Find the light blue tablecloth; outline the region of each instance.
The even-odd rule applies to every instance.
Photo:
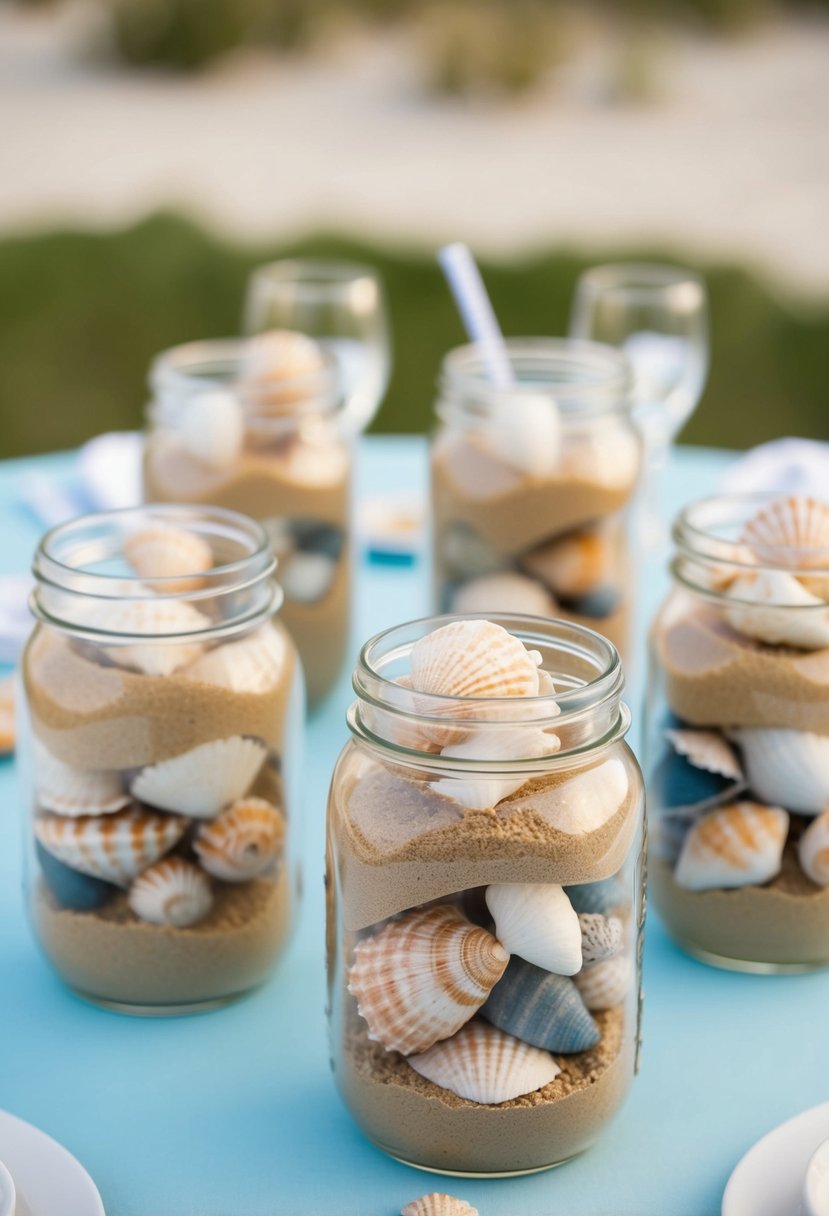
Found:
[[[298,934],[272,980],[252,997],[219,1012],[181,1019],[139,1020],[100,1011],[69,995],[40,958],[24,920],[20,883],[19,816],[11,762],[0,768],[0,1104],[66,1143],[96,1178],[109,1216],[395,1216],[405,1201],[437,1187],[460,1195],[490,1216],[715,1216],[729,1171],[751,1143],[776,1123],[829,1097],[826,1039],[829,975],[765,979],[721,973],[687,959],[670,944],[654,915],[649,922],[645,960],[646,1005],[642,1072],[623,1112],[592,1151],[559,1170],[522,1179],[491,1181],[438,1180],[388,1160],[361,1136],[338,1097],[329,1072],[324,1017],[322,873],[325,799],[329,773],[346,735],[343,715],[350,698],[348,674],[308,728],[305,851],[306,895]],[[376,630],[427,612],[425,569],[363,566],[359,572],[354,646]],[[72,474],[70,455],[0,465],[0,574],[25,570],[38,530],[15,501],[15,483],[23,471],[34,466],[59,478]],[[371,439],[362,448],[359,487],[366,494],[425,486],[424,443],[410,439]],[[713,488],[727,458],[724,453],[681,450],[669,483],[672,507]],[[651,572],[646,595],[648,609],[662,592],[663,575]]]

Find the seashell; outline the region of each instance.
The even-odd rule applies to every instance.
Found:
[[[653,804],[672,813],[689,815],[733,800],[747,785],[736,756],[723,737],[714,731],[671,729],[665,731],[665,738],[671,743],[650,775],[648,788]],[[735,772],[737,776],[727,776],[722,773],[722,768]]]
[[[538,696],[538,668],[542,657],[535,651],[527,651],[522,643],[501,626],[486,620],[456,620],[417,640],[410,653],[412,687],[416,692],[444,697],[491,698]]]
[[[623,946],[624,927],[620,918],[615,916],[607,917],[599,913],[579,913],[578,917],[582,935],[582,957],[585,964],[599,962],[613,957],[620,952]]]
[[[801,836],[798,846],[798,853],[801,869],[816,884],[823,887],[829,886],[829,809],[813,821]]]
[[[164,579],[164,592],[184,592],[196,589],[203,585],[202,575],[213,566],[211,547],[204,538],[193,532],[165,524],[158,523],[127,536],[123,544],[124,556],[139,577],[146,580]]]
[[[0,679],[0,756],[12,754],[15,748],[16,740],[15,707],[15,683],[14,676],[10,675]]]
[[[408,1062],[417,1073],[436,1085],[472,1102],[488,1105],[496,1105],[536,1091],[551,1083],[561,1070],[549,1053],[525,1043],[487,1023],[476,1019],[466,1025],[450,1039],[438,1043],[427,1051],[410,1057]]]
[[[177,857],[173,857],[159,862],[143,872],[133,883],[128,896],[129,907],[139,919],[154,924],[182,928],[193,925],[204,919],[212,908],[213,898],[208,879],[196,865]]]
[[[570,886],[563,888],[577,914],[588,913],[598,913],[607,915],[620,906],[625,901],[625,893],[622,885],[617,876],[598,881]]]
[[[550,477],[557,469],[560,462],[563,429],[559,407],[548,395],[524,391],[516,393],[507,391],[497,399],[479,434],[489,450],[508,465],[531,476],[541,478]]]
[[[510,959],[505,975],[493,989],[487,1001],[480,1011],[482,1016],[499,1029],[528,1044],[547,1051],[566,1054],[587,1050],[597,1045],[600,1038],[598,1027],[590,1016],[574,981],[561,975],[554,975],[515,957]]]
[[[710,773],[740,781],[744,780],[742,769],[736,755],[724,736],[720,732],[713,730],[681,729],[669,729],[664,732],[677,753],[686,758],[696,768]]]
[[[181,640],[183,635],[201,632],[210,626],[210,619],[186,602],[158,597],[139,600],[92,600],[80,602],[72,608],[73,619],[77,624],[105,635],[114,634],[143,639],[105,646],[102,651],[116,666],[138,670],[151,676],[167,676],[196,659],[203,650],[199,642]]]
[[[286,407],[318,394],[327,386],[328,374],[322,348],[311,337],[296,331],[274,329],[256,335],[246,343],[239,369],[239,378],[244,388],[246,400],[257,413],[283,412]]]
[[[119,772],[112,771],[80,770],[64,763],[50,753],[42,743],[33,739],[33,767],[36,798],[41,808],[66,816],[86,816],[113,813],[127,806],[131,801],[129,793],[124,790]]]
[[[581,428],[566,435],[562,451],[562,476],[583,481],[609,491],[633,490],[641,468],[641,452],[640,443],[627,426],[610,427],[608,418],[603,418],[601,426],[594,427],[589,430]]]
[[[262,873],[281,855],[285,834],[285,822],[282,813],[273,805],[261,798],[247,798],[235,803],[211,822],[200,826],[192,844],[204,869],[215,877],[228,882],[246,881]]]
[[[479,1216],[478,1210],[464,1201],[444,1193],[430,1193],[419,1198],[406,1205],[401,1211],[401,1216]]]
[[[632,959],[624,955],[618,955],[611,959],[585,966],[579,974],[574,977],[574,982],[587,1008],[592,1011],[602,1011],[620,1004],[625,998],[633,982],[634,970]]]
[[[225,807],[237,801],[247,792],[262,766],[268,751],[260,741],[239,736],[232,736],[206,743],[173,758],[143,769],[130,786],[134,798],[155,807],[200,819],[212,819]]]
[[[598,830],[620,810],[629,794],[629,781],[624,763],[616,756],[593,766],[580,770],[559,785],[532,795],[532,810],[543,817],[554,829],[568,835],[580,835]],[[509,805],[512,812],[519,812],[524,808],[520,798]]]
[[[585,597],[612,581],[614,562],[614,551],[603,531],[575,531],[536,547],[523,555],[521,565],[526,572],[546,585],[559,598],[568,599]]]
[[[221,644],[206,651],[181,673],[182,678],[226,688],[238,693],[264,694],[274,688],[281,678],[289,652],[284,635],[272,625],[267,624],[240,640]]]
[[[37,818],[34,827],[36,837],[47,851],[70,868],[124,888],[128,887],[133,879],[172,849],[182,837],[188,825],[186,820],[133,807],[110,815],[70,818],[48,813]]]
[[[744,575],[734,580],[728,589],[728,598],[723,608],[726,619],[738,633],[771,645],[783,645],[808,650],[820,649],[829,646],[829,608],[823,599],[811,594],[794,575],[779,571],[761,571],[756,574]]]
[[[40,841],[35,839],[35,847],[39,866],[46,884],[59,904],[63,907],[79,911],[88,911],[96,909],[109,901],[117,891],[116,887],[109,883],[73,869],[65,865],[43,847]]]
[[[279,581],[287,599],[302,604],[313,603],[323,598],[329,590],[337,573],[337,562],[324,553],[308,551],[296,551],[283,561],[279,571]]]
[[[240,454],[244,438],[244,422],[241,404],[235,393],[219,388],[213,388],[191,397],[182,411],[178,429],[181,442],[187,452],[204,466],[218,471],[232,466]]]
[[[766,883],[779,874],[790,817],[784,810],[743,800],[704,815],[690,830],[683,846],[674,874],[676,883],[692,891],[702,891],[714,888],[735,888]]]
[[[458,613],[513,613],[546,617],[555,616],[555,604],[551,596],[539,582],[512,571],[503,571],[470,580],[459,587],[452,600],[451,611]]]
[[[495,935],[510,955],[514,954],[547,971],[562,975],[573,975],[582,967],[582,933],[578,917],[562,887],[554,884],[515,883],[489,885],[486,890],[486,902],[495,923]]]
[[[776,499],[763,508],[745,525],[740,540],[751,548],[759,561],[796,570],[815,568],[829,568],[829,504],[802,494]]]
[[[370,1038],[381,1043],[385,1048],[407,1054],[426,1050],[439,1040],[450,1037],[474,1015],[506,968],[509,955],[491,934],[467,921],[456,906],[446,904],[407,913],[355,947],[355,960],[348,973],[348,989],[356,998],[359,1012],[368,1024]]]
[[[558,737],[539,728],[518,726],[510,728],[477,729],[461,742],[447,744],[440,753],[453,758],[479,760],[488,762],[529,760],[553,754],[561,748]],[[492,807],[522,787],[530,779],[526,772],[510,776],[476,774],[472,777],[445,777],[432,784],[432,790],[470,809],[483,810]]]
[[[818,814],[829,806],[829,737],[795,730],[766,728],[741,728],[729,731],[729,736],[740,746],[751,792],[759,800],[807,815]]]

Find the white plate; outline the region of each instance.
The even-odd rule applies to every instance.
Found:
[[[13,1178],[17,1192],[16,1216],[88,1216],[106,1216],[98,1191],[89,1175],[75,1158],[59,1143],[35,1127],[6,1112],[0,1111],[0,1158]]]
[[[731,1176],[723,1197],[722,1216],[796,1216],[800,1212],[805,1176],[810,1159],[823,1140],[829,1137],[829,1102],[803,1112],[773,1130],[756,1143],[741,1160]]]

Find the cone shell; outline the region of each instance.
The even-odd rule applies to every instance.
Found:
[[[16,742],[14,676],[8,676],[0,679],[0,756],[10,754],[14,751]]]
[[[115,600],[105,603],[99,600],[72,606],[73,618],[80,625],[93,630],[147,639],[106,646],[103,653],[117,666],[136,670],[152,676],[167,676],[195,660],[202,651],[201,643],[194,641],[185,641],[175,635],[194,634],[210,627],[210,619],[186,602],[160,597],[133,601]]]
[[[624,927],[621,919],[615,916],[607,917],[598,913],[580,913],[578,917],[582,935],[582,957],[585,964],[603,961],[618,954],[623,946]]]
[[[131,803],[130,794],[124,790],[119,772],[80,770],[64,763],[51,754],[43,745],[35,741],[33,747],[35,792],[40,808],[66,816],[87,816],[114,813]]]
[[[160,861],[143,872],[135,881],[129,891],[128,902],[132,911],[139,919],[153,924],[181,928],[193,925],[204,919],[212,909],[213,899],[208,879],[196,865],[177,857]]]
[[[502,571],[470,580],[459,587],[452,600],[452,611],[458,613],[512,613],[550,617],[554,615],[556,606],[550,593],[535,580],[511,571]]]
[[[424,1053],[410,1057],[408,1062],[419,1075],[462,1098],[479,1104],[496,1105],[536,1091],[551,1083],[561,1070],[550,1054],[525,1043],[487,1023],[476,1019],[464,1027],[451,1039],[439,1043]]]
[[[226,882],[246,881],[264,872],[282,855],[285,833],[285,822],[282,813],[273,805],[261,798],[248,798],[236,802],[211,822],[199,827],[193,845],[203,867],[208,873]]]
[[[802,870],[816,884],[823,887],[829,886],[829,809],[812,822],[800,838],[797,852]]]
[[[678,860],[674,877],[679,885],[693,891],[702,891],[714,888],[735,888],[766,883],[779,874],[789,822],[788,813],[779,808],[743,801],[716,810],[702,817],[689,831]]]
[[[538,668],[541,657],[535,652],[528,652],[522,643],[501,626],[486,620],[458,620],[441,627],[422,638],[413,646],[410,657],[412,686],[416,692],[446,697],[486,698],[531,697],[538,695]]]
[[[829,608],[824,599],[811,593],[794,575],[779,571],[762,571],[754,575],[745,575],[735,579],[728,589],[728,599],[724,605],[725,616],[732,628],[744,636],[772,645],[781,645],[807,650],[820,649],[829,646]]]
[[[444,1193],[430,1193],[419,1198],[406,1205],[401,1211],[401,1216],[479,1216],[478,1210],[464,1201]]]
[[[127,888],[136,876],[170,851],[182,837],[187,827],[187,821],[177,817],[157,814],[137,808],[131,808],[108,815],[71,818],[47,813],[36,819],[34,827],[35,835],[45,849],[65,865],[81,873]]]
[[[491,884],[486,890],[486,902],[495,923],[494,935],[510,955],[515,955],[547,971],[562,975],[573,975],[582,967],[582,933],[578,917],[563,888],[556,884]]]
[[[664,732],[677,753],[687,759],[694,767],[716,775],[740,781],[744,780],[742,768],[733,749],[723,735],[715,730],[679,729],[670,729]]]
[[[614,570],[614,551],[603,531],[573,532],[527,552],[520,561],[523,569],[546,586],[559,598],[570,599],[588,595],[612,581]]]
[[[549,973],[518,958],[512,958],[503,977],[495,987],[481,1011],[482,1016],[499,1029],[528,1044],[547,1051],[565,1054],[588,1050],[598,1044],[600,1037],[598,1028],[588,1012],[573,979]]]
[[[592,1011],[602,1011],[621,1004],[633,983],[634,969],[632,960],[624,955],[619,955],[611,959],[588,965],[575,977],[574,981],[587,1008]]]
[[[158,523],[134,533],[126,538],[123,545],[124,556],[139,577],[146,580],[164,579],[164,591],[184,592],[196,589],[203,585],[202,575],[213,566],[211,546],[198,534],[173,526]]]
[[[474,1015],[506,968],[508,957],[506,952],[490,933],[469,923],[455,906],[444,905],[410,912],[355,947],[355,960],[349,971],[348,989],[356,998],[359,1011],[369,1026],[369,1037],[388,1049],[406,1053],[424,1051],[440,1040],[450,1037]]]
[[[554,754],[561,746],[557,736],[535,727],[518,727],[509,728],[480,729],[471,733],[468,738],[458,743],[451,743],[442,750],[442,754],[453,758],[479,760],[488,762],[528,760]],[[499,776],[445,777],[434,783],[431,789],[470,809],[483,810],[492,807],[525,785],[529,778],[527,772],[509,776]]]
[[[228,689],[238,693],[262,694],[276,687],[284,671],[289,652],[285,636],[269,623],[243,639],[218,645],[205,652],[182,673],[183,678]]]
[[[829,569],[829,504],[808,496],[799,495],[775,499],[745,525],[741,540],[749,546],[759,561],[798,570],[818,567]]]
[[[794,730],[757,728],[731,730],[730,736],[741,748],[750,790],[757,799],[807,815],[819,814],[829,806],[829,737]]]
[[[235,736],[209,742],[180,755],[144,769],[132,782],[131,791],[135,798],[154,807],[200,819],[214,819],[224,807],[237,801],[249,790],[265,760],[268,751],[261,741]]]

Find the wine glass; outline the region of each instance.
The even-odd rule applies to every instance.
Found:
[[[391,363],[390,332],[382,284],[378,275],[372,268],[354,263],[318,258],[275,261],[256,269],[249,280],[244,319],[245,332],[251,335],[274,329],[286,329],[298,331],[317,340],[335,359],[343,396],[345,425],[354,433],[365,429],[374,417],[387,388]]]
[[[708,365],[708,329],[706,289],[701,277],[686,269],[660,264],[617,263],[596,267],[584,273],[577,284],[571,315],[570,336],[596,340],[623,348],[633,367],[635,417],[644,439],[646,464],[642,523],[645,545],[650,551],[661,550],[667,542],[668,532],[664,511],[664,480],[673,440],[697,407],[706,380]]]

